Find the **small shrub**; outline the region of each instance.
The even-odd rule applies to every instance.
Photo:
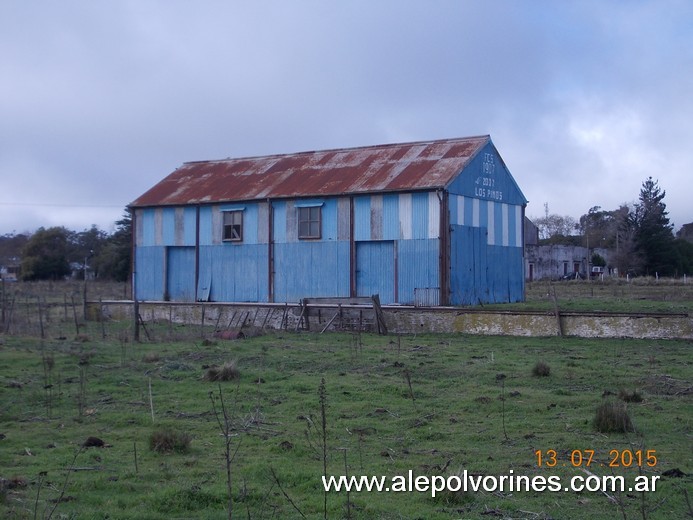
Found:
[[[205,381],[213,382],[232,381],[240,378],[240,371],[237,365],[236,361],[225,362],[222,366],[213,366],[208,368],[203,377]]]
[[[154,363],[159,361],[160,357],[159,353],[155,352],[149,352],[144,354],[142,361],[146,363]]]
[[[189,449],[192,438],[189,434],[179,432],[170,428],[165,429],[160,429],[156,430],[150,435],[149,444],[151,450],[160,453],[186,453]]]
[[[634,432],[635,430],[625,404],[622,402],[609,400],[601,404],[597,409],[593,423],[596,430],[603,433],[619,433]]]
[[[638,403],[643,401],[642,395],[637,391],[629,392],[623,389],[619,389],[618,398],[625,402],[629,402]]]
[[[549,365],[542,361],[538,361],[534,366],[532,370],[533,376],[540,377],[546,377],[550,376],[551,369]]]

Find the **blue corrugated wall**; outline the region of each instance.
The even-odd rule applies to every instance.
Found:
[[[293,302],[309,297],[329,297],[334,296],[349,297],[349,243],[344,241],[336,241],[326,242],[310,241],[275,244],[274,249],[275,268],[274,277],[274,300],[278,302],[286,301]]]
[[[135,285],[137,293],[136,297],[140,300],[164,300],[164,272],[162,268],[165,261],[165,248],[162,246],[144,246],[136,248],[135,257],[136,270],[134,275],[135,277]]]
[[[225,244],[213,246],[200,246],[199,270],[198,299],[208,299],[212,301],[266,302],[268,297],[268,287],[267,246],[258,244],[248,244],[240,246],[230,246]]]

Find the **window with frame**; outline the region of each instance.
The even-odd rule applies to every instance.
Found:
[[[239,210],[237,211],[223,211],[223,241],[239,242],[243,240],[243,212]]]
[[[321,238],[321,206],[315,206],[311,207],[298,207],[298,239],[317,239]]]

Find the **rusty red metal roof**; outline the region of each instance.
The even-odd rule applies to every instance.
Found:
[[[489,135],[472,137],[339,149],[257,157],[191,162],[185,163],[129,205],[138,207],[243,201],[248,200],[326,196],[444,188],[490,140]]]

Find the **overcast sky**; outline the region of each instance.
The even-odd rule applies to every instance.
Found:
[[[59,225],[80,231],[94,224],[110,232],[125,206],[184,162],[191,161],[489,134],[529,202],[528,216],[543,216],[545,202],[550,212],[578,218],[595,205],[607,210],[636,201],[643,181],[651,175],[666,192],[665,202],[675,229],[693,220],[693,3],[689,0],[495,0],[415,1],[397,0],[289,1],[63,0],[57,2],[0,0],[0,235]]]

